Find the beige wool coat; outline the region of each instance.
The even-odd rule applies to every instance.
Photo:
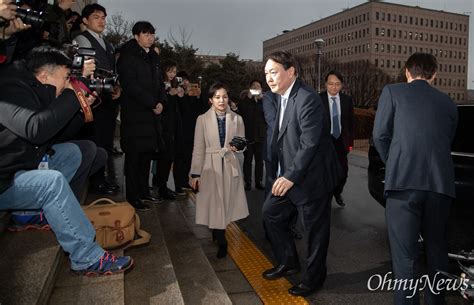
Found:
[[[198,117],[196,125],[191,169],[190,174],[200,175],[199,191],[196,196],[196,223],[205,225],[212,229],[225,229],[229,223],[249,216],[246,196],[243,184],[243,178],[240,159],[244,158],[242,152],[231,152],[229,143],[234,136],[244,136],[245,132],[242,118],[228,108],[226,112],[226,128],[225,147],[221,148],[219,137],[217,118],[215,111],[211,109]]]

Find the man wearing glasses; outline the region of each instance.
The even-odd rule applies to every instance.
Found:
[[[353,117],[354,115],[353,102],[351,97],[340,92],[343,86],[343,76],[337,71],[332,70],[326,75],[325,80],[327,91],[321,92],[320,96],[326,109],[331,125],[331,132],[332,138],[344,175],[340,183],[336,188],[334,192],[334,197],[338,205],[344,207],[345,203],[341,194],[347,179],[348,169],[348,162],[347,155],[353,147]]]

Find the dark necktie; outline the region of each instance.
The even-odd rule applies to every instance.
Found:
[[[332,136],[337,139],[340,135],[339,118],[339,114],[337,105],[336,101],[336,97],[331,97],[332,101],[333,101],[332,106]]]

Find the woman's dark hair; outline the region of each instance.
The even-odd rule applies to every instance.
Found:
[[[250,81],[248,85],[250,88],[253,84],[253,83],[257,82],[262,88],[262,82],[261,84],[260,80],[256,79],[254,79]]]
[[[155,29],[151,23],[147,21],[139,21],[135,23],[132,29],[132,34],[135,35],[139,35],[140,33],[144,33],[155,34]]]
[[[342,74],[338,71],[334,70],[332,70],[326,74],[325,78],[325,82],[327,82],[330,75],[333,75],[337,77],[342,84],[344,82]]]
[[[26,58],[26,68],[34,74],[38,73],[41,69],[45,67],[56,68],[62,66],[70,68],[72,62],[70,58],[62,51],[53,47],[49,46],[40,46],[32,49]]]
[[[295,75],[298,75],[300,66],[297,60],[291,53],[284,51],[275,51],[266,57],[265,62],[266,62],[271,59],[277,63],[281,64],[284,68],[286,70],[287,70],[292,67],[295,69]]]
[[[419,53],[419,52],[411,55],[406,62],[405,67],[413,78],[420,77],[424,79],[431,79],[436,72],[438,68],[436,57],[434,55],[426,53]]]
[[[86,19],[96,11],[98,11],[103,12],[106,17],[107,15],[105,7],[101,6],[100,4],[94,3],[93,4],[89,4],[84,7],[81,13],[82,14],[82,18],[86,18]]]
[[[167,76],[166,73],[168,71],[173,67],[177,67],[177,63],[176,62],[171,60],[166,60],[168,61],[163,61],[161,65],[162,72],[163,76],[163,79],[167,80],[166,79]]]
[[[228,95],[229,93],[228,87],[225,84],[220,82],[215,82],[217,83],[212,84],[209,89],[208,94],[208,98],[211,99],[213,98],[217,91],[221,89],[225,89]]]

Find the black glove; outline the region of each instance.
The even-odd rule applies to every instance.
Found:
[[[244,150],[247,145],[248,140],[244,137],[234,136],[230,143],[228,143],[232,146],[233,146],[239,151]]]

